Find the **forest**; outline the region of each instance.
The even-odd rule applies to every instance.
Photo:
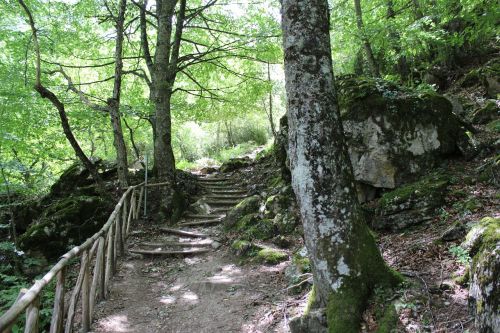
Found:
[[[474,0],[0,0],[0,36],[0,332],[289,332],[293,333],[500,332],[500,12],[497,0]]]

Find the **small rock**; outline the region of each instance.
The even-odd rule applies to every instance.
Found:
[[[441,237],[442,240],[447,242],[452,241],[458,240],[464,237],[466,232],[466,229],[464,225],[458,222],[457,222],[443,233]]]
[[[221,247],[221,243],[220,243],[216,241],[215,241],[211,243],[211,247],[214,249],[217,249]]]

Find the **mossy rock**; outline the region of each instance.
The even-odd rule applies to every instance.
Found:
[[[100,229],[107,219],[112,207],[112,203],[99,197],[91,196],[72,196],[62,199],[56,200],[45,209],[39,219],[28,228],[26,232],[19,237],[20,247],[26,251],[39,251],[45,256],[50,259],[55,259],[67,251],[71,247],[81,243]]]
[[[468,251],[469,255],[473,257],[480,252],[494,248],[496,244],[500,239],[500,218],[485,217],[469,231],[462,245],[463,248]]]
[[[270,218],[274,218],[277,214],[285,212],[293,208],[295,198],[292,189],[290,185],[281,188],[278,193],[270,196],[266,199],[265,203],[265,207],[264,213],[266,217]]]
[[[244,238],[242,239],[252,240],[256,239],[261,240],[265,240],[269,239],[273,237],[277,234],[277,230],[274,224],[273,225],[273,220],[260,218],[257,214],[249,214],[242,217],[233,228],[233,231],[238,233],[239,237]]]
[[[500,331],[500,320],[498,316],[500,309],[500,218],[485,217],[475,226],[471,230],[468,234],[465,241],[462,245],[469,253],[472,258],[470,269],[469,305],[471,310],[475,315],[476,325],[481,332],[496,332]]]
[[[372,191],[378,189],[393,189],[410,181],[434,168],[452,155],[468,154],[475,149],[467,136],[462,121],[452,112],[453,106],[446,98],[436,93],[419,91],[397,85],[383,80],[366,78],[349,77],[338,77],[339,105],[349,154],[353,168],[355,180],[362,184],[372,187]],[[281,139],[284,153],[287,148],[286,140]],[[361,197],[370,197],[365,192]],[[282,127],[286,131],[288,126]]]
[[[380,199],[376,208],[376,215],[373,225],[374,229],[383,229],[398,230],[430,220],[435,216],[435,210],[444,204],[449,183],[449,179],[446,175],[435,174],[430,176],[425,177],[418,181],[401,187],[393,191],[385,193]]]
[[[231,248],[236,255],[244,257],[252,257],[256,256],[258,252],[263,248],[261,247],[256,245],[251,242],[248,241],[243,239],[237,239],[232,243]]]
[[[488,100],[484,106],[473,113],[471,121],[475,124],[485,124],[493,120],[497,120],[500,115],[500,109],[494,100]]]
[[[246,198],[242,201],[235,207],[228,212],[224,220],[224,227],[228,230],[232,229],[240,220],[242,218],[246,215],[253,214],[258,212],[260,207],[261,197],[256,195]]]
[[[249,166],[251,163],[251,159],[247,157],[243,157],[245,158],[235,158],[223,163],[220,168],[219,171],[223,173],[231,172],[232,171],[245,167]]]
[[[265,248],[260,250],[257,254],[257,260],[264,263],[274,265],[284,261],[288,260],[288,255],[286,252],[279,250],[271,248]]]

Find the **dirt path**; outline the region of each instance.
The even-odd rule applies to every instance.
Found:
[[[221,236],[220,226],[212,221],[220,218],[242,195],[242,191],[233,184],[207,181],[205,185],[212,193],[205,199],[212,205],[207,215],[190,215],[182,221],[182,229],[207,235],[205,238],[186,238],[162,232],[158,227],[140,226],[128,241],[129,251],[119,264],[118,273],[114,278],[111,292],[108,300],[98,305],[93,325],[93,332],[207,332],[287,332],[286,315],[286,284],[283,279],[283,272],[287,262],[276,266],[251,265],[237,266],[238,258],[233,256],[226,246],[219,246],[218,242],[211,244]],[[209,245],[192,249],[209,249],[209,253],[178,257],[151,255],[140,255],[131,253],[130,249],[145,247],[145,243],[164,243],[168,241],[181,243],[204,242]],[[167,251],[176,250],[189,251],[190,247],[184,246],[179,248],[167,247],[148,248],[152,251]],[[187,229],[187,224],[207,222],[208,226],[198,225]]]

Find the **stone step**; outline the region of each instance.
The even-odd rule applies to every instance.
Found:
[[[230,187],[239,186],[239,183],[233,182],[220,182],[216,183],[214,182],[208,183],[198,182],[199,185],[205,188],[226,187]]]
[[[198,178],[198,182],[207,183],[216,183],[221,182],[234,181],[233,179],[229,178],[224,178],[220,177],[222,178]]]
[[[238,194],[242,195],[247,194],[247,191],[243,189],[224,189],[214,189],[210,191],[212,193],[210,194],[221,195],[233,195]]]
[[[240,201],[246,198],[248,196],[246,195],[237,194],[235,195],[226,195],[214,194],[210,194],[205,196],[207,199],[222,200],[236,200]]]
[[[207,204],[210,206],[216,207],[229,206],[233,206],[237,205],[240,201],[241,200],[207,200],[206,203]]]
[[[199,248],[201,249],[181,250],[156,250],[134,249],[130,249],[129,252],[137,254],[148,255],[190,255],[201,254],[206,253],[211,251],[211,249],[209,248]]]
[[[213,210],[212,209],[212,213],[223,213],[225,214],[233,208],[231,207],[219,207],[221,208],[217,208]]]
[[[214,219],[212,220],[208,220],[192,221],[180,223],[178,225],[182,227],[187,226],[193,226],[206,225],[211,224],[209,225],[218,224],[222,222],[222,220],[220,219]]]
[[[159,248],[172,247],[204,247],[211,246],[212,242],[203,242],[205,243],[199,242],[179,242],[167,241],[163,241],[161,242],[144,242],[137,244],[140,247],[155,247]]]
[[[208,235],[202,234],[200,233],[183,230],[170,228],[161,228],[158,230],[160,230],[167,233],[185,237],[202,238],[208,238]]]
[[[185,220],[186,219],[219,219],[223,217],[222,215],[212,214],[188,214],[184,215]]]

